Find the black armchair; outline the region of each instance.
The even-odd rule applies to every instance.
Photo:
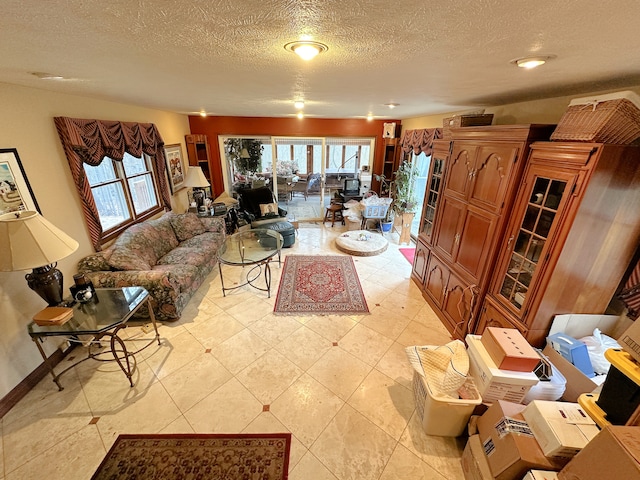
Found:
[[[264,186],[259,188],[242,190],[239,194],[240,209],[246,212],[249,217],[252,227],[263,225],[279,221],[287,215],[287,211],[278,206],[277,211],[271,213],[267,212],[263,214],[260,205],[277,204],[277,202],[272,191],[268,187]]]

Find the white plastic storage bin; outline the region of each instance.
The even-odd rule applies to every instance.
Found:
[[[470,417],[475,409],[482,401],[481,397],[475,386],[473,379],[469,376],[463,387],[470,398],[466,399],[456,399],[435,394],[428,386],[424,377],[414,371],[413,382],[414,396],[418,415],[426,433],[430,435],[452,437],[460,436],[465,431]]]

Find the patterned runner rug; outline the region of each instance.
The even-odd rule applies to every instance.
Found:
[[[316,256],[288,255],[285,261],[274,310],[275,314],[294,315],[323,314],[332,315],[349,315],[369,313],[368,307],[354,266],[353,259],[349,256]]]
[[[279,434],[213,434],[119,435],[91,480],[117,479],[124,480],[161,480],[197,478],[239,480],[249,478],[258,478],[266,480],[284,480],[288,478],[288,468],[291,438],[290,432]]]

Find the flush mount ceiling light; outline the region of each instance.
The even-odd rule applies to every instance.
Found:
[[[299,41],[287,43],[284,47],[287,50],[295,53],[303,59],[307,61],[312,59],[319,54],[328,50],[328,46],[324,44],[318,42],[306,40]]]
[[[396,103],[388,103],[384,105],[386,106],[390,109],[393,109],[400,105]]]
[[[31,72],[31,76],[32,75],[40,79],[49,80],[63,80],[64,78],[63,76],[44,72]]]
[[[513,60],[510,63],[514,64],[521,68],[530,69],[543,65],[548,61],[556,57],[553,55],[544,55],[540,56],[534,56],[521,58]]]
[[[206,111],[202,110],[204,111],[200,111],[199,115],[202,117],[207,117],[207,115]]]
[[[299,110],[303,109],[305,105],[304,101],[295,101],[294,103],[294,107]]]

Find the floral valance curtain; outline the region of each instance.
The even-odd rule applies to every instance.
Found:
[[[406,154],[412,152],[416,155],[423,153],[427,156],[431,155],[432,151],[433,141],[442,138],[442,128],[434,128],[432,129],[418,129],[405,131],[401,140],[401,148]]]
[[[54,121],[70,166],[71,172],[82,202],[85,217],[93,246],[97,251],[101,250],[102,229],[99,216],[82,163],[86,163],[93,166],[99,165],[105,156],[118,161],[122,160],[125,152],[137,157],[146,154],[152,158],[157,176],[157,181],[165,210],[171,210],[170,195],[165,172],[166,166],[164,152],[164,142],[154,124],[69,118],[65,117],[55,117]]]

